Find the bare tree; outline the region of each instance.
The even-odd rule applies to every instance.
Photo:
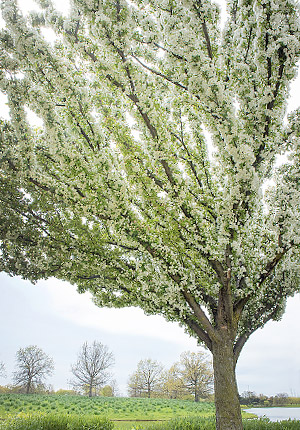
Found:
[[[97,390],[109,381],[110,375],[106,370],[114,364],[114,358],[113,353],[109,352],[108,347],[99,342],[94,341],[90,347],[86,341],[82,346],[79,353],[77,361],[70,369],[74,376],[76,378],[70,382],[75,389],[79,389],[84,392],[88,392],[89,397],[97,394]]]
[[[30,393],[34,388],[39,385],[43,385],[44,381],[46,377],[52,374],[54,369],[54,364],[53,359],[46,355],[41,349],[34,345],[32,345],[25,348],[20,348],[17,352],[16,356],[17,366],[17,370],[13,373],[14,384],[20,386],[24,386],[26,394]]]
[[[149,359],[140,360],[138,364],[137,369],[129,378],[128,385],[128,389],[130,396],[138,397],[142,397],[146,395],[149,399],[151,397],[151,393],[155,390],[158,384],[161,380],[163,368],[162,368],[161,364],[156,361]]]

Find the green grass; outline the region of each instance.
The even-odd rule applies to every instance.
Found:
[[[197,403],[188,401],[156,399],[118,398],[109,398],[101,397],[91,398],[79,396],[59,395],[32,395],[0,394],[0,430],[113,430],[215,430],[214,403],[204,402]],[[252,419],[244,421],[244,430],[300,430],[300,421],[288,421],[277,423],[273,423],[266,419]]]
[[[171,420],[165,423],[161,423],[153,425],[147,428],[147,430],[215,430],[215,422],[213,418],[188,418],[184,420],[180,419]],[[251,420],[244,420],[244,430],[300,430],[300,422],[295,420],[291,420],[279,422],[271,422],[267,419],[255,419]]]
[[[41,395],[30,395],[2,394],[0,397],[0,417],[4,418],[9,415],[20,413],[20,412],[33,414],[36,412],[41,412],[48,413],[53,412],[67,414],[86,415],[95,415],[104,416],[113,420],[168,420],[176,417],[195,416],[209,417],[214,415],[214,404],[209,402],[197,403],[189,401],[158,399],[122,398],[113,398],[97,397],[91,398],[79,396]]]
[[[105,418],[100,418],[93,416],[85,416],[67,415],[48,413],[50,414],[37,414],[31,415],[22,414],[16,416],[8,417],[0,423],[0,430],[113,430],[113,423]]]
[[[0,430],[111,430],[121,428],[119,427],[114,427],[114,424],[108,420],[99,418],[94,416],[88,416],[84,415],[80,416],[52,414],[36,414],[31,416],[29,415],[14,416],[6,419],[0,423]],[[174,419],[166,422],[153,424],[147,423],[126,423],[122,430],[206,430],[215,430],[215,423],[214,418],[197,418]],[[266,419],[244,421],[244,430],[299,430],[300,426],[300,422],[291,420],[278,423],[273,423]]]

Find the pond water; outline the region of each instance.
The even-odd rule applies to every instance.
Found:
[[[272,421],[279,421],[291,419],[295,419],[300,420],[300,408],[295,408],[277,407],[274,407],[270,408],[256,408],[246,409],[245,412],[252,413],[258,416],[259,417],[264,417],[264,416],[268,418]]]

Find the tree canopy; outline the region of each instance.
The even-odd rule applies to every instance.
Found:
[[[45,380],[47,376],[52,375],[54,368],[54,364],[53,359],[46,355],[43,350],[34,345],[31,345],[24,348],[19,349],[16,354],[16,365],[17,369],[14,373],[14,382],[16,386],[24,387],[26,394],[29,394],[35,388],[40,385],[43,386]]]
[[[197,403],[201,398],[206,398],[211,392],[211,388],[213,384],[213,376],[212,367],[210,361],[208,361],[206,354],[201,351],[196,353],[187,351],[181,354],[180,363],[178,363],[178,367],[179,367],[183,385],[188,392],[192,394]]]
[[[223,32],[218,29],[219,13],[217,5],[209,2],[97,2],[75,1],[69,18],[65,18],[53,9],[50,1],[40,1],[44,13],[32,13],[26,20],[18,11],[13,0],[2,2],[2,12],[8,26],[1,33],[1,90],[7,94],[11,121],[1,121],[1,269],[34,280],[55,276],[77,284],[81,291],[88,289],[93,292],[98,305],[113,306],[137,305],[149,313],[160,313],[195,329],[195,313],[201,303],[216,317],[219,291],[229,277],[235,307],[240,310],[238,330],[243,339],[267,320],[281,316],[286,297],[298,289],[299,201],[299,139],[298,110],[284,123],[288,83],[295,75],[299,49],[299,28],[294,1],[282,1],[272,8],[272,1],[229,3],[229,19]],[[28,122],[26,108],[31,108],[43,121],[43,128],[32,128]],[[44,40],[41,29],[46,26],[55,29],[59,37],[53,46]],[[204,126],[210,132],[217,152],[212,160],[203,131]],[[275,170],[276,156],[289,151],[289,162]],[[277,183],[266,196],[261,193],[264,184],[271,176]]]
[[[219,380],[226,381],[225,375],[216,378],[216,366],[220,371],[221,350],[233,353],[233,368],[243,347],[251,333],[271,319],[280,319],[287,297],[299,290],[299,203],[300,109],[285,117],[290,81],[295,77],[299,58],[299,10],[295,0],[227,0],[228,20],[221,30],[219,6],[209,0],[73,0],[68,18],[55,10],[50,0],[38,0],[41,11],[22,16],[13,0],[4,0],[1,6],[6,26],[0,33],[1,55],[0,89],[8,96],[11,120],[1,120],[0,220],[1,270],[33,281],[53,276],[77,284],[79,291],[90,290],[99,306],[140,306],[147,314],[162,314],[166,319],[178,321],[214,353],[215,391]],[[43,121],[42,127],[33,127],[28,120],[30,110]],[[43,35],[43,28],[51,28],[56,34],[56,41],[48,42]],[[278,167],[278,156],[286,153],[287,161]]]
[[[76,363],[70,367],[74,378],[71,382],[74,389],[79,389],[81,392],[88,393],[89,397],[97,394],[111,378],[111,375],[106,370],[114,364],[114,355],[109,351],[108,347],[100,342],[95,341],[90,345],[86,342],[81,346]]]
[[[140,360],[137,365],[137,369],[129,376],[128,383],[128,394],[132,397],[164,397],[172,399],[194,399],[197,403],[200,399],[205,399],[210,395],[213,382],[213,373],[211,363],[207,358],[207,355],[202,351],[194,352],[186,351],[180,355],[180,362],[176,362],[168,369],[164,369],[161,364],[154,360],[148,359]]]
[[[146,359],[138,361],[137,368],[129,377],[128,384],[128,391],[130,396],[135,397],[152,397],[152,394],[159,391],[158,388],[161,383],[162,377],[163,368],[161,364],[155,360],[149,359]]]

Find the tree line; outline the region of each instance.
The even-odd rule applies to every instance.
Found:
[[[111,394],[114,391],[116,384],[108,370],[114,363],[114,357],[107,347],[100,342],[95,341],[90,345],[86,342],[83,343],[78,354],[76,362],[70,366],[73,377],[68,383],[74,389],[76,393],[86,394],[89,396],[98,395],[108,382],[111,382]],[[13,385],[14,389],[27,394],[40,391],[44,392],[48,390],[45,384],[47,377],[52,375],[54,371],[54,361],[40,348],[35,345],[31,345],[24,348],[20,348],[16,354],[16,369],[13,373]],[[5,368],[4,363],[0,363],[0,376],[5,376]]]
[[[13,384],[5,387],[0,386],[0,393],[15,393],[58,394],[69,395],[82,394],[90,397],[95,396],[113,397],[119,394],[117,384],[108,370],[114,363],[114,354],[109,351],[108,347],[100,342],[95,341],[90,345],[86,342],[81,346],[75,363],[70,366],[73,377],[69,382],[71,389],[60,389],[56,391],[46,384],[47,377],[52,375],[54,370],[54,360],[34,345],[19,349],[16,354],[16,369],[13,373]],[[179,360],[166,369],[157,361],[149,358],[140,360],[137,364],[135,371],[129,375],[127,386],[129,397],[161,398],[174,399],[193,400],[197,402],[201,399],[213,399],[213,372],[211,363],[206,353],[202,351],[196,352],[187,351],[182,353]],[[239,395],[240,405],[265,407],[278,406],[287,406],[300,405],[300,398],[291,396],[286,393],[278,393],[272,397],[246,390]],[[0,377],[6,377],[5,364],[0,360]]]
[[[213,372],[211,363],[204,352],[185,352],[181,354],[180,361],[175,363],[168,369],[163,369],[162,365],[156,361],[150,359],[140,360],[135,371],[130,375],[128,383],[128,394],[133,397],[161,397],[173,399],[192,399],[197,402],[202,398],[207,398],[212,394],[213,376]]]
[[[263,394],[258,394],[252,391],[248,391],[241,392],[240,398],[240,402],[242,405],[253,406],[269,407],[282,406],[291,406],[300,405],[300,397],[296,397],[290,396],[286,393],[279,393],[274,396],[267,396]]]
[[[151,359],[140,360],[135,371],[129,376],[128,385],[128,395],[136,397],[157,397],[186,399],[191,398],[198,402],[200,398],[206,398],[212,393],[213,373],[211,364],[204,352],[186,352],[181,355],[180,361],[172,365],[169,369],[165,370],[161,364]],[[117,384],[109,370],[113,365],[115,361],[113,353],[109,351],[108,347],[100,342],[95,341],[91,344],[84,342],[79,351],[76,362],[71,367],[72,379],[68,382],[72,390],[59,390],[65,393],[86,395],[90,397],[100,395],[113,396],[118,393]],[[54,373],[54,361],[40,348],[35,345],[31,345],[16,351],[16,369],[13,373],[13,384],[9,389],[9,391],[26,393],[49,393],[53,392],[46,384],[46,379]],[[0,376],[6,376],[4,363],[0,362]]]

